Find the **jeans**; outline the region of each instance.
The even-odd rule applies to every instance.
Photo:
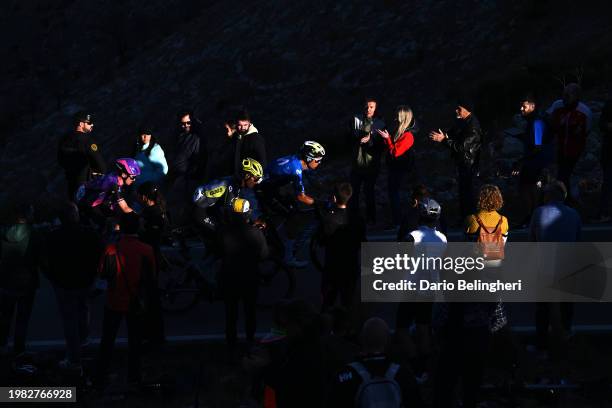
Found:
[[[102,336],[99,350],[96,379],[98,383],[102,383],[106,375],[111,363],[113,350],[117,334],[122,320],[126,318],[127,322],[128,338],[128,381],[141,381],[141,345],[142,341],[141,328],[141,318],[134,315],[128,312],[120,312],[105,308],[104,312],[103,323]]]
[[[0,292],[0,347],[7,347],[10,328],[16,310],[15,322],[14,343],[14,351],[18,354],[25,351],[26,338],[29,321],[32,311],[35,294],[35,290],[31,290],[24,293]]]
[[[81,364],[80,348],[81,344],[86,340],[89,334],[89,322],[90,318],[88,298],[89,288],[75,289],[66,289],[56,286],[54,286],[59,308],[63,323],[66,346],[66,357],[71,364]]]
[[[364,189],[367,221],[376,223],[375,185],[378,174],[378,170],[374,170],[367,172],[353,170],[350,176],[350,180],[353,192],[352,198],[349,202],[350,208],[358,212],[359,212],[360,206],[360,195],[362,184]]]

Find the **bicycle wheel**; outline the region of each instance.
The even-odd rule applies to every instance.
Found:
[[[163,311],[169,313],[176,313],[183,312],[190,309],[195,306],[199,299],[201,290],[200,290],[197,277],[197,270],[190,264],[168,259],[159,275],[158,283],[161,305]]]
[[[286,267],[279,259],[270,259],[260,263],[260,281],[258,301],[258,306],[263,307],[271,307],[282,300],[292,298],[295,293],[296,285],[296,280],[295,269]]]

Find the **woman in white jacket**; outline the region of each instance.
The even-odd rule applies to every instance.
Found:
[[[168,166],[163,149],[157,141],[150,128],[140,128],[133,156],[140,167],[141,173],[136,182],[139,185],[147,181],[151,181],[157,185],[161,185],[168,172]]]

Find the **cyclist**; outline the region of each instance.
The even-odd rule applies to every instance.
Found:
[[[224,222],[233,203],[233,199],[243,196],[249,196],[249,192],[244,190],[252,190],[257,184],[261,182],[263,175],[263,168],[259,162],[251,158],[244,158],[241,164],[241,173],[237,176],[230,176],[219,179],[198,187],[195,192],[193,198],[193,202],[195,205],[194,216],[196,223],[200,226],[204,227],[204,233],[212,238],[220,223]],[[248,197],[252,203],[252,198]]]
[[[89,218],[97,224],[102,226],[107,218],[116,213],[129,213],[134,211],[127,203],[125,199],[125,191],[127,187],[133,184],[136,179],[140,174],[140,168],[134,159],[130,158],[120,158],[115,161],[115,170],[81,185],[78,189],[76,195],[76,200],[80,210],[85,219]]]
[[[315,141],[305,141],[297,154],[282,157],[275,160],[266,167],[266,176],[258,192],[258,198],[263,205],[263,209],[271,222],[277,229],[284,245],[285,259],[285,265],[292,267],[305,267],[307,262],[296,260],[294,256],[296,239],[299,233],[304,230],[306,220],[303,213],[295,211],[299,204],[308,206],[312,206],[315,202],[313,198],[306,194],[302,177],[304,171],[316,170],[325,155],[325,149],[321,144]]]

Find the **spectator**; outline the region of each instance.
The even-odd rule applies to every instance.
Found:
[[[529,228],[529,242],[575,242],[580,240],[581,228],[581,222],[579,214],[573,209],[563,204],[567,196],[567,190],[562,181],[555,181],[544,187],[544,204],[534,211]],[[573,312],[573,303],[536,303],[536,348],[543,357],[547,356],[549,324],[557,334],[561,334],[558,339],[562,341],[570,335]],[[553,321],[550,316],[560,316],[561,321]]]
[[[232,204],[232,212],[229,217],[228,223],[222,226],[219,233],[222,249],[222,267],[219,282],[225,303],[226,319],[226,339],[231,356],[234,352],[237,339],[238,307],[242,300],[244,310],[246,339],[249,345],[253,345],[256,326],[256,310],[259,276],[258,263],[268,256],[268,248],[266,240],[261,229],[249,223],[249,201],[237,197]]]
[[[351,202],[352,209],[359,211],[360,205],[360,192],[363,184],[366,206],[366,218],[368,223],[376,224],[376,216],[375,185],[380,169],[381,154],[384,147],[381,140],[375,134],[376,130],[385,129],[386,126],[383,120],[377,114],[377,101],[373,98],[367,98],[365,101],[365,107],[364,112],[353,117],[350,141],[353,150],[352,152],[351,183],[353,191],[353,198]]]
[[[479,121],[473,112],[474,109],[471,100],[464,98],[458,100],[456,108],[456,121],[454,126],[447,132],[440,130],[430,132],[430,137],[432,141],[444,143],[451,151],[451,156],[454,160],[457,168],[458,175],[460,210],[462,218],[473,212],[474,201],[473,192],[473,178],[478,173],[479,160],[482,138],[482,132]]]
[[[481,228],[484,228],[492,233],[499,228],[504,242],[507,240],[509,226],[507,218],[497,212],[503,207],[503,198],[500,189],[494,185],[488,184],[482,186],[479,193],[477,204],[477,213],[468,216],[466,220],[465,233],[469,241],[477,241]]]
[[[161,264],[162,257],[160,248],[163,236],[169,223],[166,207],[165,199],[157,186],[150,182],[145,182],[138,187],[137,194],[140,201],[144,206],[141,213],[142,227],[139,233],[140,240],[153,248],[156,260],[156,264],[161,268]],[[149,304],[150,308],[144,335],[144,340],[148,340],[152,344],[160,344],[165,341],[164,330],[163,311],[161,305],[161,299],[157,285],[152,285],[150,296],[151,300]],[[154,276],[154,281],[158,281],[160,271],[158,267]]]
[[[74,115],[74,131],[64,136],[60,141],[58,149],[58,162],[65,172],[67,184],[67,192],[69,200],[75,200],[75,194],[79,186],[83,183],[89,181],[94,173],[103,174],[106,172],[106,164],[101,154],[99,146],[91,135],[94,125],[92,115],[85,111],[80,111]]]
[[[338,372],[334,381],[327,407],[372,406],[398,407],[405,406],[422,406],[420,395],[412,372],[407,365],[401,365],[391,360],[385,352],[389,336],[389,329],[386,323],[378,317],[373,317],[364,323],[361,335],[361,355],[357,360]],[[365,384],[369,384],[367,388],[361,386]]]
[[[605,104],[600,117],[601,143],[601,164],[603,177],[599,213],[599,222],[605,222],[610,221],[610,198],[612,194],[612,100],[608,100]]]
[[[63,324],[67,350],[65,359],[60,362],[60,368],[75,370],[82,372],[80,350],[82,345],[87,344],[89,332],[89,290],[93,283],[96,273],[99,260],[103,250],[103,242],[101,237],[92,229],[82,226],[79,222],[79,216],[78,209],[74,203],[68,202],[62,207],[59,215],[61,223],[60,227],[49,234],[46,241],[47,275],[54,288]]]
[[[142,126],[139,130],[139,135],[136,141],[135,148],[132,155],[141,169],[141,173],[135,184],[136,187],[145,182],[150,181],[160,186],[168,172],[168,165],[162,148],[157,141],[157,139],[153,134],[152,129],[148,126]]]
[[[232,175],[234,170],[234,162],[236,126],[236,122],[233,116],[225,120],[224,125],[222,129],[223,139],[220,145],[216,150],[214,154],[209,176],[209,180],[214,180],[222,177],[226,177]]]
[[[537,203],[537,182],[541,181],[542,171],[552,164],[554,152],[546,122],[538,112],[536,102],[534,96],[528,95],[521,102],[520,111],[526,125],[525,132],[521,137],[524,147],[524,155],[515,165],[515,172],[519,170],[519,189],[521,200],[525,205],[527,212],[525,220],[521,225],[525,224],[528,225],[531,215]]]
[[[321,282],[322,304],[322,311],[332,308],[339,294],[342,306],[347,309],[351,308],[356,285],[359,275],[359,257],[361,242],[367,241],[365,226],[359,214],[347,212],[347,206],[350,201],[352,193],[351,183],[341,183],[336,186],[333,196],[334,205],[323,213],[321,218],[320,243],[325,247],[325,264]]]
[[[584,103],[580,102],[581,87],[575,83],[570,83],[564,89],[562,99],[556,101],[551,105],[547,111],[551,128],[552,135],[556,143],[557,149],[557,179],[563,183],[568,191],[568,198],[573,202],[575,201],[571,196],[571,176],[577,163],[585,148],[587,137],[591,129],[592,117],[592,112]]]
[[[400,188],[405,176],[409,174],[413,169],[414,165],[414,160],[411,148],[414,143],[414,139],[413,132],[415,128],[415,119],[412,111],[410,107],[403,105],[399,105],[396,111],[396,120],[397,126],[392,136],[385,130],[377,129],[377,133],[382,136],[385,144],[390,152],[387,157],[388,173],[388,190],[392,216],[392,221],[393,227],[398,227],[402,219],[400,196]]]
[[[39,278],[38,274],[42,256],[42,243],[40,238],[33,229],[28,219],[28,210],[26,206],[11,204],[6,214],[6,218],[0,227],[0,350],[4,353],[8,353],[8,339],[12,321],[15,314],[14,349],[15,355],[25,352],[27,331],[36,292],[39,286]]]
[[[116,337],[121,321],[125,318],[127,322],[128,338],[128,381],[133,384],[138,384],[141,380],[141,359],[140,355],[142,336],[142,320],[140,296],[141,292],[140,288],[149,289],[156,269],[155,257],[151,246],[143,243],[138,239],[139,217],[133,213],[121,214],[120,225],[121,235],[118,242],[107,245],[99,266],[100,274],[110,280],[104,311],[102,332],[97,365],[96,382],[98,386],[103,386],[106,379],[106,374],[112,360],[112,354]]]
[[[192,111],[183,111],[178,114],[179,133],[177,137],[172,164],[170,171],[171,184],[174,184],[184,198],[184,200],[190,200],[193,192],[198,184],[205,181],[208,158],[208,147],[207,140],[201,133],[200,126],[201,122],[197,119]]]
[[[419,184],[413,188],[411,200],[400,226],[397,237],[398,242],[406,241],[408,233],[416,229],[420,226],[420,222],[419,203],[424,199],[430,197],[430,193],[426,186]],[[441,214],[436,226],[437,230],[445,234],[447,229],[444,214]]]
[[[231,138],[234,140],[234,174],[238,175],[241,170],[241,164],[244,159],[251,158],[259,162],[262,166],[266,167],[267,159],[265,141],[258,131],[252,123],[249,113],[243,110],[237,114],[236,121],[236,131]]]
[[[414,324],[416,329],[415,336],[416,348],[415,346],[416,355],[413,362],[413,366],[419,383],[423,383],[428,379],[427,364],[432,352],[431,327],[432,303],[427,294],[419,292],[420,302],[402,302],[398,304],[396,322],[396,334],[400,341],[407,345],[411,345],[410,328]],[[443,209],[433,198],[423,197],[419,200],[417,208],[418,214],[418,226],[408,233],[405,240],[414,243],[414,251],[418,254],[424,254],[428,257],[443,257],[447,247],[447,237],[436,229]],[[440,282],[439,271],[431,270],[425,279],[435,282]],[[414,275],[409,275],[405,279],[414,281]],[[418,279],[423,279],[422,274]]]

